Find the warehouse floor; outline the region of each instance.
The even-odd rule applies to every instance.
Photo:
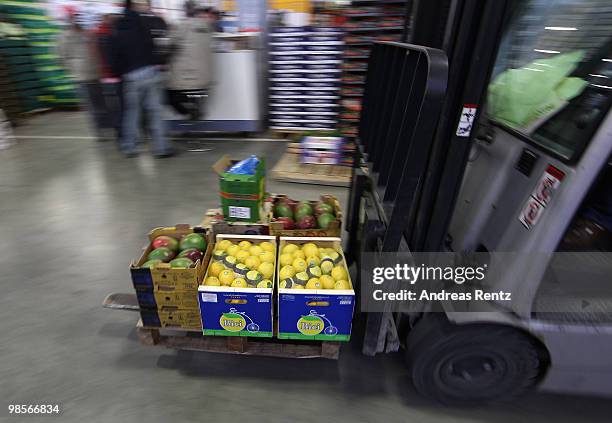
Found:
[[[137,314],[103,309],[100,303],[109,292],[131,292],[128,268],[130,260],[138,255],[148,231],[155,226],[200,222],[206,209],[217,206],[217,180],[210,166],[223,154],[241,158],[251,153],[266,156],[270,169],[283,152],[284,142],[187,140],[176,143],[184,153],[174,158],[156,161],[147,155],[128,160],[118,153],[112,142],[98,143],[89,138],[84,114],[74,112],[39,115],[17,130],[18,145],[0,153],[0,260],[2,295],[0,317],[3,338],[0,344],[1,416],[5,416],[7,404],[61,403],[64,410],[61,421],[88,422],[140,421],[155,422],[231,421],[252,422],[522,422],[532,419],[541,422],[609,421],[610,401],[599,399],[537,394],[507,404],[470,409],[449,409],[419,397],[412,388],[400,353],[372,358],[361,356],[358,335],[342,351],[340,361],[276,359],[174,351],[139,345],[134,328]],[[269,182],[269,190],[302,198],[315,198],[322,192],[334,194],[346,201],[347,189]]]

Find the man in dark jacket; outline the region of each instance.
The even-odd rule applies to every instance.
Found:
[[[168,157],[175,154],[165,136],[164,125],[162,118],[162,77],[158,68],[159,60],[156,54],[156,47],[152,32],[153,22],[150,18],[148,0],[126,0],[126,6],[125,15],[117,21],[112,40],[113,69],[116,74],[121,76],[123,84],[123,126],[121,144],[121,149],[129,157],[136,156],[136,141],[139,127],[141,107],[147,112],[147,120],[153,143],[153,154],[157,157]]]

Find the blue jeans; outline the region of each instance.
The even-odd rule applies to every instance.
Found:
[[[165,136],[164,125],[162,118],[162,82],[160,73],[153,65],[127,73],[123,77],[123,127],[121,145],[122,152],[133,153],[136,148],[136,139],[139,132],[141,107],[145,109],[153,146],[153,153],[157,155],[169,153],[171,149]]]

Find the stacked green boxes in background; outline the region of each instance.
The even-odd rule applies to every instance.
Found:
[[[75,87],[61,66],[55,52],[56,38],[60,31],[59,27],[50,21],[45,9],[41,7],[39,2],[19,1],[6,1],[0,2],[0,17],[20,27],[23,33],[19,45],[0,51],[3,61],[9,69],[10,74],[24,111],[67,105],[76,105],[78,101]],[[5,43],[12,40],[4,39]]]
[[[257,222],[261,220],[264,196],[265,192],[265,163],[263,159],[259,159],[259,163],[256,168],[254,175],[238,174],[230,174],[226,172],[230,166],[239,161],[232,160],[225,156],[212,167],[219,176],[220,184],[221,206],[225,220],[231,222]]]

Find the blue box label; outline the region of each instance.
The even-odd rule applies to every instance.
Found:
[[[272,293],[247,292],[241,291],[228,292],[212,290],[198,291],[198,296],[204,335],[235,336],[272,337],[273,328],[272,319]]]

